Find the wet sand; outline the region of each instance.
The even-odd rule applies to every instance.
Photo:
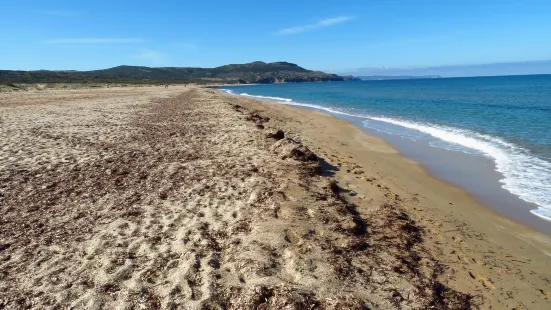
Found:
[[[384,141],[368,135],[347,122],[322,113],[221,94],[214,90],[189,87],[76,90],[0,94],[1,129],[0,170],[0,308],[171,309],[294,309],[429,308],[441,309],[486,308],[549,309],[551,294],[551,242],[548,237],[498,215],[471,199],[464,191],[429,176],[418,164],[400,155]]]
[[[421,139],[413,140],[400,135],[376,130],[363,124],[366,119],[356,117],[334,114],[324,111],[320,111],[349,121],[370,135],[380,137],[399,151],[399,153],[417,162],[432,176],[463,189],[477,201],[483,205],[490,208],[501,215],[535,229],[551,237],[551,221],[541,218],[529,211],[539,208],[536,204],[526,202],[503,188],[500,182],[503,176],[495,170],[495,161],[481,155],[466,154],[460,151],[455,151],[431,146],[428,142]],[[308,106],[307,109],[317,110]]]

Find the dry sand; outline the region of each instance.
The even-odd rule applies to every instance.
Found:
[[[499,216],[473,201],[462,191],[428,176],[417,164],[404,158],[382,141],[366,135],[348,123],[320,113],[267,102],[227,96],[216,91],[192,87],[138,88],[53,91],[0,94],[0,308],[151,309],[426,309],[492,308],[497,309],[551,309],[551,242],[549,238]]]

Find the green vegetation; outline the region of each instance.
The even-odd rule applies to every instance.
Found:
[[[161,83],[197,83],[201,84],[210,83],[269,83],[292,82],[335,81],[342,81],[351,78],[315,71],[307,70],[295,64],[284,62],[265,63],[258,61],[245,64],[233,64],[212,68],[174,67],[164,67],[156,68],[137,66],[119,66],[107,69],[90,71],[50,71],[46,70],[30,71],[22,71],[0,70],[0,81],[7,83],[126,83],[156,84]]]

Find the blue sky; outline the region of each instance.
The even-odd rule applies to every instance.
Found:
[[[289,61],[308,68],[338,72],[360,67],[414,67],[473,64],[551,59],[551,1],[484,0],[472,1],[423,0],[291,1],[282,0],[276,1],[118,1],[54,1],[2,0],[0,24],[0,69],[69,69],[86,70],[110,67],[124,64],[154,66],[191,66],[212,67],[230,63],[243,63],[257,60],[268,61]]]

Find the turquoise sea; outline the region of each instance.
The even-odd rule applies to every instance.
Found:
[[[271,100],[280,103],[325,110],[332,113],[361,119],[361,124],[367,128],[416,141],[422,141],[431,147],[455,151],[492,160],[499,177],[500,187],[537,207],[530,212],[544,219],[551,220],[551,75],[533,75],[529,76],[512,76],[405,80],[299,83],[224,87],[225,91],[231,94]]]

